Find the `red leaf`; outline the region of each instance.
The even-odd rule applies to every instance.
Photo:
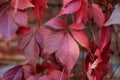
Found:
[[[36,32],[36,39],[39,44],[41,47],[42,49],[43,47],[43,40],[44,42],[43,35],[41,33],[41,29],[37,29]]]
[[[24,27],[23,26],[19,27],[19,28],[16,32],[17,35],[21,37],[23,36],[23,37],[31,33],[32,31],[33,30],[29,27]]]
[[[24,65],[23,66],[24,72],[24,76],[25,80],[32,75],[34,75],[35,74],[33,70],[33,68],[30,64],[26,64]]]
[[[27,44],[29,43],[30,39],[32,36],[32,29],[28,27],[20,27],[16,33],[17,33],[20,38],[20,40],[18,44],[18,48],[20,49],[24,49]]]
[[[52,31],[48,29],[44,28],[40,28],[39,31],[40,31],[42,35],[45,35],[43,36],[44,38],[45,41],[48,36]]]
[[[97,67],[100,62],[102,62],[100,50],[98,49],[97,48],[94,55],[98,57],[97,58],[93,63],[92,62],[91,69],[95,69]]]
[[[89,49],[89,45],[88,38],[85,33],[81,31],[77,31],[71,30],[73,36],[78,43],[82,46],[88,49]]]
[[[52,19],[45,23],[45,25],[47,25],[55,29],[62,29],[66,28],[66,25],[64,21],[59,18],[52,18]]]
[[[77,23],[81,23],[84,19],[85,21],[87,17],[87,11],[81,10],[80,9],[77,13],[76,17]]]
[[[62,42],[61,42],[64,36],[63,32],[64,33],[63,31],[58,31],[60,32],[51,32],[48,36],[44,41],[44,53],[47,54],[51,54],[59,49],[59,45],[60,46]],[[59,36],[59,37],[58,38],[58,36]]]
[[[81,23],[82,21],[86,22],[88,20],[89,16],[89,11],[87,10],[88,8],[88,0],[83,0],[85,1],[81,1],[81,7],[76,13],[76,21],[77,23]]]
[[[11,13],[7,7],[5,7],[0,13],[0,34],[5,38],[6,42],[9,42],[15,34],[17,29],[18,29],[18,26],[17,25],[14,21],[11,15]]]
[[[69,27],[70,28],[76,30],[81,30],[86,28],[84,24],[82,23],[73,22]]]
[[[108,43],[109,45],[109,43],[111,40],[111,32],[109,27],[101,27],[100,30],[99,34],[100,38],[99,42],[100,44],[100,48],[102,52],[103,50]],[[108,45],[108,49],[109,51],[109,47]],[[103,38],[103,36],[104,36],[104,37]]]
[[[39,34],[41,33],[37,30],[35,31],[29,28],[28,29],[25,27],[21,28],[18,28],[21,30],[18,30],[18,35],[19,33],[20,36],[20,40],[18,45],[19,49],[23,49],[26,57],[30,64],[31,62],[32,65],[36,65],[36,64],[38,61],[41,48],[42,44],[41,46],[42,42],[42,38],[43,39],[42,35]],[[19,32],[20,32],[25,32],[20,34]]]
[[[33,3],[32,5],[30,1],[31,0],[12,0],[11,2],[11,6],[15,8],[15,9],[19,9],[23,10],[29,7],[34,7]]]
[[[57,52],[56,53],[57,57],[59,58],[61,63],[64,65],[67,70],[67,71],[69,75],[71,71],[77,61],[79,54],[79,48],[77,44],[73,38],[72,38],[67,32],[62,40],[62,43],[61,43]]]
[[[73,1],[70,3],[69,4],[67,7],[62,7],[62,9],[58,15],[59,16],[61,16],[65,14],[70,14],[74,13],[78,11],[81,5],[81,0],[77,0]]]
[[[5,80],[24,80],[23,74],[23,70],[22,66],[19,66],[15,67],[11,69],[4,73],[3,78]]]
[[[51,79],[51,78],[47,76],[43,76],[38,79],[39,80],[53,80],[55,79]]]
[[[66,74],[65,75],[64,71],[62,72],[58,70],[52,70],[50,71],[49,71],[47,75],[53,80],[67,80],[68,78]]]
[[[35,38],[35,36],[32,36],[28,44],[25,46],[24,51],[26,57],[29,62],[30,63],[35,66],[36,64],[37,63],[38,63],[39,58],[40,50],[39,46]]]
[[[28,19],[27,12],[23,10],[24,11],[20,10],[22,11],[19,10],[15,13],[12,9],[11,13],[12,11],[12,16],[15,22],[21,26],[28,26]]]
[[[92,7],[90,8],[91,14],[93,18],[95,23],[100,27],[102,27],[104,25],[105,17],[104,13],[102,12],[102,8],[100,7],[96,4],[92,4]]]
[[[33,6],[34,4],[33,10],[37,18],[40,23],[42,22],[42,19],[43,9],[47,7],[46,0],[32,0]]]

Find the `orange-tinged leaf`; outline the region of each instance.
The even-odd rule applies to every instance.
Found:
[[[76,41],[82,46],[88,49],[89,49],[89,45],[88,38],[85,33],[81,31],[76,31],[78,30],[74,31],[76,30],[71,30],[73,36]]]

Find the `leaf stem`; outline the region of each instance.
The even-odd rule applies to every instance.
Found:
[[[75,15],[71,14],[72,21],[74,22],[75,21],[74,16]]]

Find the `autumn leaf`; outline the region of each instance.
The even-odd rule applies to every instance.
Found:
[[[60,16],[61,16],[65,14],[71,14],[77,12],[81,6],[81,0],[76,0],[71,2],[65,7],[63,6],[59,14],[57,15]],[[65,2],[65,4],[66,4],[66,3]]]
[[[88,0],[82,0],[81,3],[81,7],[80,8],[76,13],[76,21],[78,24],[82,22],[86,22],[89,18],[90,12],[88,9]]]
[[[91,15],[93,18],[95,23],[100,27],[104,25],[105,20],[105,16],[103,12],[101,7],[96,4],[92,4],[91,8],[90,9]]]
[[[31,0],[31,1],[34,6],[33,8],[32,8],[34,12],[36,17],[37,17],[37,19],[41,24],[42,21],[43,9],[48,7],[47,6],[46,0]]]
[[[66,23],[62,20],[59,18],[52,18],[52,19],[45,23],[44,25],[47,25],[53,28],[54,29],[61,29],[66,28]]]
[[[62,42],[61,42],[64,36],[63,32],[64,33],[65,32],[60,31],[58,32],[51,32],[48,36],[44,41],[44,53],[47,54],[52,54],[52,53],[57,51],[58,50],[60,45],[61,45]],[[59,37],[58,38],[58,36],[59,36]]]
[[[40,31],[38,29],[35,31],[30,28],[24,27],[20,27],[18,31],[17,32],[17,33],[20,38],[18,45],[18,48],[23,50],[25,54],[27,61],[33,65],[37,65],[35,64],[38,63],[39,55],[41,50],[41,46],[43,46],[40,44],[43,44],[42,40],[43,42],[43,37],[39,34],[41,33],[37,31]]]
[[[79,48],[77,44],[73,38],[72,38],[67,32],[62,40],[62,42],[60,46],[59,47],[58,51],[56,53],[57,57],[59,58],[61,63],[64,65],[68,72],[69,74],[77,61],[79,54]]]
[[[86,28],[86,26],[82,23],[72,22],[74,23],[70,24],[69,28],[73,29],[74,30],[81,30]]]
[[[3,37],[7,43],[9,43],[15,34],[18,29],[19,26],[27,26],[28,25],[27,20],[28,22],[27,15],[27,14],[25,10],[19,10],[15,13],[13,8],[11,7],[12,5],[11,6],[9,1],[5,1],[1,4],[0,11],[1,9],[0,14],[0,25],[1,23],[0,28],[0,33]]]
[[[34,5],[29,1],[31,0],[12,0],[11,2],[11,6],[16,9],[18,9],[25,10],[25,9],[30,7],[34,7]]]
[[[25,77],[26,80],[60,80],[58,79],[62,80],[66,80],[68,78],[67,74],[63,71],[57,70],[57,68],[52,68],[49,66],[50,64],[47,64],[47,66],[38,64],[36,69],[37,73],[33,73],[33,71],[32,66],[31,66],[27,64],[27,65],[22,66],[24,67]],[[39,75],[44,72],[44,70],[47,70],[45,75]],[[53,64],[51,64],[51,65],[52,65]],[[38,65],[39,65],[39,66],[38,67]]]
[[[24,10],[17,10],[16,14],[15,12],[14,14],[14,9],[11,9],[11,13],[13,14],[11,14],[14,20],[18,25],[23,26],[28,26],[28,16],[26,11]]]
[[[71,31],[74,38],[80,45],[88,49],[89,51],[89,44],[88,39],[86,35],[83,31],[75,31],[73,30]]]
[[[110,46],[111,36],[111,32],[109,28],[110,27],[102,27],[100,28],[99,37],[100,37],[97,44],[96,45],[92,44],[92,47],[90,49],[93,54],[91,55],[95,58],[91,59],[92,58],[88,55],[86,58],[85,63],[85,68],[87,72],[87,77],[88,75],[89,80],[94,80],[92,79],[99,80],[103,80],[104,76],[107,74],[109,67],[109,58]],[[97,48],[94,48],[95,47]]]
[[[47,76],[54,80],[67,80],[68,78],[67,73],[66,75],[64,71],[61,71],[53,69],[54,70],[50,70],[47,74]]]
[[[85,28],[85,25],[82,23],[73,22],[72,25],[71,23],[68,29],[70,29],[71,33],[73,33],[73,36],[83,47],[88,48],[88,40],[87,36],[82,32],[84,31],[79,31]],[[66,29],[66,31],[68,26],[65,24],[66,23],[59,18],[54,18],[45,23],[45,25],[47,25],[53,28],[53,29],[62,30],[60,31],[64,30],[63,31]],[[74,35],[75,31],[77,35]],[[80,32],[81,35],[79,35]],[[56,34],[55,34],[55,35],[59,36]],[[48,38],[47,40],[49,40]],[[55,41],[54,39],[53,41]],[[49,49],[48,47],[47,49]],[[58,25],[57,26],[57,24],[58,24]],[[63,33],[64,33],[65,32],[63,32]],[[78,38],[78,36],[79,36],[79,37]],[[80,40],[80,41],[79,42],[79,40]],[[45,43],[45,45],[46,45],[46,44]],[[54,47],[54,49],[55,49],[55,48]],[[49,51],[48,50],[48,52],[49,52]]]
[[[46,23],[45,24],[50,26],[58,30],[61,30],[59,31],[55,32],[57,31],[51,32],[51,33],[45,41],[44,46],[45,44],[44,49],[44,53],[53,54],[51,53],[56,52],[57,57],[58,57],[63,65],[64,65],[68,72],[69,74],[71,71],[71,70],[75,64],[77,60],[79,53],[79,49],[77,44],[74,40],[68,33],[68,31],[66,34],[64,30],[68,28],[65,27],[68,27],[64,24],[66,23],[64,22],[58,18],[54,18],[52,19]],[[56,25],[56,23],[59,23],[59,25]],[[72,48],[71,44],[74,45]],[[69,56],[69,57],[66,56],[70,55]],[[67,61],[69,60],[70,62]],[[75,49],[76,47],[76,51]]]
[[[99,38],[100,48],[102,52],[104,48],[108,45],[109,46],[108,44],[110,44],[111,38],[111,32],[110,28],[106,27],[108,28],[104,27],[101,27],[99,32],[100,40]],[[103,36],[104,36],[104,37],[103,38]],[[109,50],[109,47],[108,48]]]
[[[21,65],[16,67],[15,67],[11,69],[4,73],[3,78],[5,80],[24,80],[24,71]]]
[[[16,32],[18,28],[18,26],[14,21],[11,15],[11,14],[10,10],[6,7],[0,12],[0,33],[3,37],[7,43],[10,42],[11,38],[12,39]]]

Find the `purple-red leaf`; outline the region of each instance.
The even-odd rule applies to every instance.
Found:
[[[32,36],[32,29],[27,27],[20,27],[16,33],[17,33],[17,34],[20,38],[18,45],[19,50],[20,49],[24,49],[27,44],[29,43],[30,39]]]
[[[42,49],[40,49],[43,43],[42,40],[43,42],[43,38],[39,31],[40,30],[33,30],[30,28],[25,27],[21,27],[21,29],[20,27],[17,33],[20,37],[19,43],[18,46],[20,50],[21,48],[24,52],[26,57],[30,64],[31,62],[32,65],[36,65],[37,61],[38,62],[40,51]],[[20,33],[23,32],[25,33]]]
[[[79,54],[79,48],[77,44],[73,38],[72,38],[67,32],[62,40],[62,43],[61,43],[57,52],[56,53],[57,57],[59,58],[61,63],[64,65],[67,70],[67,71],[69,75],[71,71],[77,61]]]
[[[81,1],[79,0],[75,0],[73,1],[66,6],[68,7],[62,7],[62,9],[59,14],[58,16],[61,16],[65,14],[70,14],[74,13],[78,11],[81,5]]]
[[[24,75],[22,66],[18,66],[16,67],[15,67],[11,69],[4,73],[3,78],[5,80],[24,80],[24,78],[23,73]]]
[[[37,64],[35,63],[39,63],[38,62],[40,51],[38,50],[40,50],[39,46],[35,38],[35,36],[32,36],[28,44],[25,46],[24,51],[26,57],[29,62],[30,63],[35,66]]]
[[[22,11],[18,10],[15,14],[13,10],[12,9],[11,13],[12,11],[12,16],[15,22],[21,26],[28,26],[28,19],[27,12],[23,10],[24,11],[20,10]]]
[[[61,31],[59,32],[51,32],[44,41],[44,53],[47,54],[51,54],[59,49],[60,44],[61,45],[63,37],[64,37],[64,34],[63,33],[65,32]],[[59,37],[58,38],[58,36],[59,36]]]
[[[4,38],[6,41],[7,42],[8,42],[12,39],[16,32],[18,28],[17,24],[15,23],[11,15],[11,14],[10,10],[6,7],[0,12],[0,33]]]
[[[47,25],[55,29],[62,29],[66,28],[66,25],[64,21],[59,18],[52,18],[52,19],[45,23],[45,25]]]

